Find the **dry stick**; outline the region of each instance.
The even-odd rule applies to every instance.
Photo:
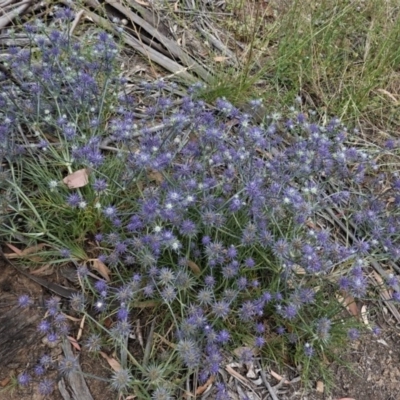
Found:
[[[160,32],[165,35],[169,33],[169,28],[162,22],[160,22],[160,19],[157,14],[157,18],[158,20],[156,26],[155,23],[155,13],[150,11],[146,8],[139,4],[134,0],[127,0],[127,1],[132,8],[133,8],[138,12],[139,12],[143,19]]]
[[[126,44],[127,44],[140,53],[158,64],[174,74],[182,76],[182,78],[190,82],[195,82],[199,80],[192,75],[187,72],[187,68],[182,67],[181,65],[175,62],[146,45],[141,43],[135,38],[125,33],[122,33],[123,38]],[[97,24],[111,31],[115,30],[114,29],[111,23],[105,19],[90,11],[86,11],[87,16],[93,20]]]
[[[230,50],[219,40],[214,36],[201,27],[199,23],[194,24],[196,27],[203,36],[218,50],[225,56],[229,57],[229,62],[232,64],[237,64],[235,54]]]
[[[11,266],[26,277],[62,297],[66,298],[70,298],[74,295],[78,293],[77,291],[48,281],[39,277],[37,277],[26,272],[21,268],[17,265],[12,262],[5,256],[4,252],[0,248],[0,258],[4,260],[7,264]]]
[[[129,9],[122,5],[115,2],[115,0],[106,0],[107,3],[125,15],[133,22],[138,25],[149,33],[153,37],[160,41],[169,51],[172,55],[180,59],[184,65],[191,69],[205,81],[207,82],[210,81],[210,73],[202,67],[191,57],[182,50],[175,42],[171,40],[154,28],[147,22],[135,13]]]
[[[72,36],[73,33],[77,26],[80,21],[81,18],[84,13],[84,10],[80,10],[76,15],[69,31],[69,35]]]
[[[274,389],[271,386],[268,381],[267,382],[266,376],[261,366],[260,362],[257,361],[258,368],[260,369],[260,373],[262,380],[271,396],[273,400],[279,400]]]
[[[83,373],[79,364],[78,365],[75,371],[67,373],[58,383],[58,387],[62,396],[63,396],[64,400],[94,400],[91,394],[84,378]],[[74,357],[74,355],[71,349],[71,344],[65,339],[62,344],[62,348],[66,359]]]
[[[16,8],[8,12],[0,18],[0,29],[1,29],[8,25],[12,20],[20,15],[28,9],[32,2],[32,0],[27,0],[20,3],[19,7]]]

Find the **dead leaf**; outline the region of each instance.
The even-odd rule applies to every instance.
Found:
[[[7,259],[14,259],[23,258],[25,257],[34,262],[41,262],[42,258],[39,256],[34,253],[39,253],[46,245],[42,243],[25,249],[21,251],[21,250],[11,244],[7,243],[6,242],[7,247],[8,247],[15,252],[13,254],[7,253],[9,254],[4,254]],[[30,255],[32,256],[28,257],[26,257]]]
[[[118,372],[122,369],[121,365],[118,361],[111,357],[110,357],[105,353],[101,351],[100,350],[100,355],[108,362],[110,366],[114,371]]]
[[[0,381],[0,387],[4,387],[3,388],[7,386],[10,383],[11,379],[10,377],[8,377],[4,378],[4,379]]]
[[[386,346],[387,347],[389,347],[388,343],[383,339],[378,339],[377,342]]]
[[[88,168],[84,168],[76,171],[71,174],[67,176],[63,179],[63,183],[67,185],[69,189],[71,189],[83,187],[87,185],[89,181],[89,177],[90,171]]]
[[[342,297],[338,295],[337,296],[338,301],[343,304],[344,307],[348,310],[351,315],[357,318],[361,317],[360,316],[360,313],[358,309],[358,307],[353,296],[345,292],[342,292],[342,293],[344,297]]]
[[[149,170],[147,174],[148,178],[150,181],[154,181],[158,184],[160,184],[164,181],[164,177],[163,176],[160,172],[153,170]]]
[[[133,308],[144,308],[155,307],[159,305],[159,301],[153,300],[145,300],[147,301],[135,302],[132,305]]]
[[[50,275],[53,273],[52,266],[51,264],[45,264],[44,266],[40,268],[30,272],[33,275],[42,275],[40,276],[46,275]]]
[[[77,351],[81,351],[81,348],[79,344],[76,339],[70,336],[67,336],[68,339],[71,344]]]
[[[214,61],[217,62],[223,62],[229,59],[231,57],[221,56],[216,56],[215,58],[214,56]]]
[[[67,314],[64,314],[66,317],[68,319],[75,322],[79,322],[82,320],[79,318],[73,317]]]
[[[110,329],[113,323],[113,320],[109,317],[108,317],[104,320],[103,324],[105,328]]]
[[[243,376],[228,365],[225,368],[225,369],[230,375],[234,377],[238,380],[244,385],[249,388],[251,388],[251,387],[249,383],[251,382],[248,380]]]
[[[187,263],[190,269],[192,270],[193,274],[197,276],[201,274],[201,270],[199,266],[194,262],[190,260]]]
[[[367,307],[368,306],[364,305],[361,308],[361,317],[365,325],[370,329],[372,329],[370,325],[368,320]]]
[[[321,381],[317,381],[316,387],[316,391],[320,393],[324,393],[324,383]]]
[[[7,247],[14,251],[15,254],[5,254],[6,257],[10,259],[24,257],[28,255],[37,253],[45,247],[46,245],[43,243],[38,244],[38,245],[26,248],[23,250],[21,250],[11,244],[7,243],[6,242]]]
[[[12,256],[16,255],[20,256],[22,255],[22,251],[16,247],[11,244],[7,243],[6,242],[6,246],[10,248],[16,254],[5,254],[6,258],[16,258]]]
[[[198,387],[195,392],[195,395],[200,395],[204,393],[207,389],[210,385],[211,386],[215,379],[214,375],[213,377],[212,375],[206,382],[204,385]]]
[[[78,332],[76,339],[78,341],[79,341],[83,333],[83,330],[85,322],[86,315],[83,315],[83,317],[80,323],[79,329]]]
[[[110,280],[110,275],[111,271],[109,269],[101,260],[97,259],[92,259],[88,261],[92,261],[92,268],[95,269],[108,283]]]
[[[275,372],[276,371],[270,370],[271,377],[272,375],[276,380],[280,381],[279,382],[283,380],[283,384],[290,384],[290,382],[282,376]]]

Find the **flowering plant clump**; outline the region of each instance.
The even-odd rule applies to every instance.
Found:
[[[70,300],[73,311],[85,314],[91,325],[84,347],[95,354],[110,347],[116,350],[121,368],[111,374],[110,385],[121,393],[134,393],[139,398],[162,399],[179,398],[188,387],[192,390],[218,374],[233,350],[239,348],[238,361],[244,365],[258,359],[262,362],[292,359],[306,376],[322,374],[325,359],[347,340],[354,340],[360,333],[357,322],[343,316],[343,306],[334,293],[360,298],[367,297],[367,271],[371,257],[398,259],[400,252],[397,239],[400,180],[379,168],[374,160],[377,153],[349,145],[350,132],[335,118],[323,126],[309,121],[305,114],[292,108],[286,119],[274,113],[261,126],[224,99],[219,99],[212,110],[198,98],[202,85],[193,85],[180,101],[172,97],[167,82],[141,83],[137,90],[146,97],[147,110],[138,117],[136,100],[129,95],[116,67],[118,47],[111,36],[101,31],[86,44],[79,44],[63,30],[29,25],[25,28],[33,46],[29,49],[12,48],[7,62],[22,86],[3,85],[0,100],[4,121],[0,132],[9,168],[7,172],[13,198],[7,205],[7,215],[0,228],[4,238],[48,245],[40,252],[45,263],[75,262],[81,290]],[[50,339],[65,338],[71,329],[62,317],[60,304],[47,306],[54,311],[38,329]],[[152,326],[141,351],[132,352],[134,323],[139,317]],[[339,234],[329,210],[349,229],[357,228],[350,237],[345,231]],[[74,370],[76,359],[59,361],[60,373]],[[390,275],[388,285],[394,289],[394,301],[400,301],[396,277]],[[216,385],[219,398],[229,398],[223,382]],[[82,175],[78,182],[62,181],[79,171]],[[31,377],[24,371],[19,384],[29,385]],[[64,23],[69,21],[69,11],[58,13]],[[101,277],[94,279],[89,267],[99,270]],[[29,306],[30,300],[22,297],[20,306]],[[253,100],[249,107],[256,109],[261,101]]]

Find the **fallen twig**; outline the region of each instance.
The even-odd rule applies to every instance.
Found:
[[[260,371],[259,372],[263,382],[265,385],[273,400],[279,400],[279,399],[276,394],[275,389],[271,387],[271,386],[267,380],[265,373],[262,368],[260,363],[258,361],[257,363],[258,367]]]

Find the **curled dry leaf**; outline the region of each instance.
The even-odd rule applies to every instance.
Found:
[[[69,189],[71,189],[83,187],[87,185],[89,181],[89,177],[90,171],[88,168],[84,168],[76,171],[71,174],[67,176],[63,179],[63,183],[67,185]]]
[[[122,369],[121,365],[118,361],[111,357],[110,357],[105,353],[101,351],[100,350],[100,355],[105,359],[113,370],[117,372],[121,370]]]
[[[275,372],[276,371],[270,370],[270,375],[274,377],[274,378],[280,382],[281,381],[283,381],[283,384],[287,384],[286,385],[290,384],[290,382],[282,376]]]
[[[205,384],[198,387],[195,392],[195,395],[201,395],[211,386],[215,379],[214,375],[213,377],[212,375],[206,382]]]
[[[361,308],[361,316],[362,320],[367,327],[368,328],[371,330],[372,329],[369,323],[368,317],[367,306],[365,305],[364,304]]]
[[[147,174],[148,179],[157,183],[158,184],[162,184],[164,180],[163,174],[159,172],[154,170],[149,170]]]
[[[351,315],[357,318],[360,318],[360,313],[357,305],[353,296],[345,292],[342,292],[342,293],[344,297],[342,297],[339,295],[336,296],[338,301],[348,310]]]
[[[101,260],[97,259],[92,259],[92,268],[95,269],[108,283],[110,280],[110,275],[111,271],[109,269]]]
[[[189,259],[188,264],[189,268],[192,270],[193,274],[197,276],[201,274],[201,270],[199,266],[194,262],[190,260]]]
[[[67,336],[68,339],[71,344],[77,351],[81,351],[81,348],[79,344],[76,339],[70,336]]]
[[[47,245],[43,243],[30,247],[26,248],[23,250],[21,250],[9,243],[6,243],[6,246],[11,249],[15,253],[13,254],[5,254],[6,259],[14,259],[26,257],[32,254],[33,254],[33,256],[32,256],[28,258],[32,261],[37,262],[43,261],[41,260],[43,259],[38,256],[34,255],[34,254],[38,253]]]

